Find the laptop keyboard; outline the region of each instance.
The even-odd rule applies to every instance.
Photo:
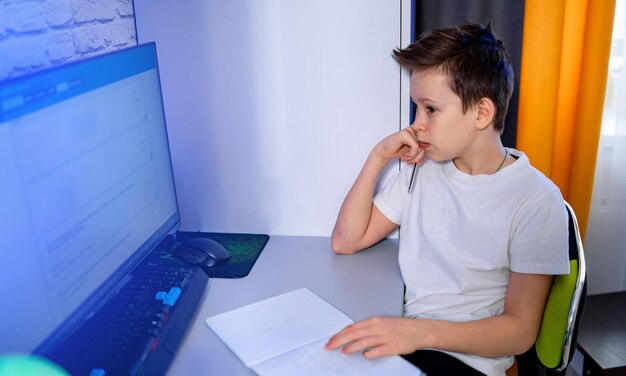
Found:
[[[115,298],[96,313],[87,323],[63,344],[61,353],[53,354],[52,358],[73,375],[126,375],[135,374],[160,339],[160,335],[180,297],[190,281],[194,273],[203,273],[200,269],[176,263],[172,265],[164,265],[160,263],[147,263],[132,273],[132,278],[123,288]]]

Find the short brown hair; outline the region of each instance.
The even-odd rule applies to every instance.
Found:
[[[416,41],[404,49],[397,49],[393,51],[393,58],[403,67],[412,71],[423,71],[440,69],[449,76],[450,89],[461,98],[464,112],[479,102],[482,98],[487,97],[493,101],[496,107],[494,119],[494,128],[502,133],[504,126],[504,121],[513,89],[514,77],[511,60],[502,42],[495,35],[490,23],[486,26],[479,24],[466,22],[457,27],[438,29],[423,33],[418,37]]]

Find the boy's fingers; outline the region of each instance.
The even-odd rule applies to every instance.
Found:
[[[408,133],[410,134],[409,145],[411,149],[412,155],[417,156],[422,150],[419,144],[419,143],[416,132],[411,128],[409,128],[409,132]]]
[[[416,140],[415,142],[411,142],[410,144],[406,144],[406,145],[409,149],[405,154],[403,158],[404,160],[409,161],[413,161],[417,159],[422,159],[420,158],[424,155],[424,151],[419,145]]]
[[[415,158],[421,149],[418,142],[416,131],[409,127],[385,138],[380,144],[381,148],[380,149],[383,155],[390,158],[400,158],[405,161]]]
[[[426,155],[426,154],[424,149],[420,149],[418,153],[407,161],[410,164],[420,164],[424,159]]]
[[[381,345],[381,339],[376,336],[368,336],[359,338],[345,346],[341,351],[345,354],[350,354],[356,352],[370,349]]]
[[[414,129],[413,129],[409,127],[403,130],[403,133],[409,137],[404,137],[407,142],[411,147],[416,146],[420,147],[419,146],[418,142],[417,135]]]
[[[391,347],[385,344],[380,345],[364,351],[363,354],[366,358],[371,359],[378,358],[376,357],[391,355],[395,355],[391,349]]]
[[[328,350],[334,350],[340,347],[345,346],[361,339],[369,335],[370,328],[370,324],[367,320],[363,320],[352,324],[343,329],[339,332],[329,339],[325,347]]]

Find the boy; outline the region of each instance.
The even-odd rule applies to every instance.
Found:
[[[408,48],[394,51],[394,59],[411,73],[411,98],[416,106],[415,122],[408,127],[384,139],[374,147],[342,206],[332,236],[333,251],[343,254],[351,254],[375,244],[400,226],[399,264],[406,288],[403,318],[373,318],[350,325],[331,338],[326,346],[329,351],[342,347],[345,354],[360,351],[369,358],[400,353],[431,376],[439,374],[474,374],[503,375],[513,362],[513,355],[526,352],[535,342],[553,274],[569,274],[567,214],[561,194],[553,183],[530,165],[528,158],[520,151],[502,146],[500,136],[513,86],[513,73],[510,60],[502,44],[494,35],[489,25],[466,23],[459,27],[436,30],[423,34]],[[374,198],[374,189],[378,176],[388,162],[399,158],[409,164]]]

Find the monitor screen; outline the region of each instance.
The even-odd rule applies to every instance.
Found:
[[[156,57],[155,45],[151,43],[70,64],[0,83],[0,295],[3,307],[0,311],[0,352],[32,352],[82,305],[94,300],[104,284],[112,283],[120,271],[139,259],[164,236],[178,226],[179,220]]]

